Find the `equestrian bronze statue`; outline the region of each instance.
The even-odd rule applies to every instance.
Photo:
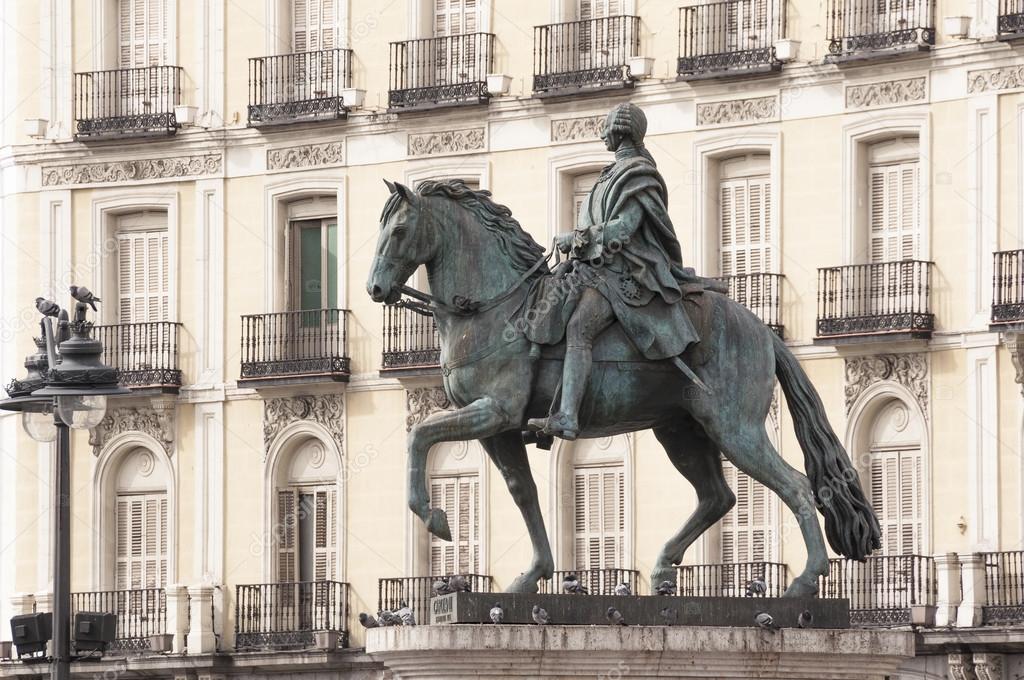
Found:
[[[816,390],[782,340],[752,313],[682,265],[680,248],[667,214],[665,185],[643,143],[645,121],[638,107],[623,104],[608,115],[602,136],[616,156],[584,203],[577,228],[557,242],[571,257],[550,271],[544,249],[523,230],[507,208],[492,201],[489,191],[472,191],[462,180],[421,182],[415,190],[393,183],[381,219],[381,230],[367,288],[374,301],[394,303],[407,291],[434,315],[441,342],[441,369],[445,391],[456,409],[432,414],[409,433],[408,505],[434,535],[451,540],[445,511],[431,507],[426,481],[429,449],[440,442],[478,439],[502,475],[529,529],[534,554],[531,566],[510,585],[509,592],[537,592],[539,579],[551,579],[554,564],[524,441],[555,435],[565,439],[592,438],[652,429],[676,468],[697,489],[698,507],[657,555],[650,582],[676,581],[676,568],[688,547],[731,509],[736,501],[724,478],[720,455],[779,495],[795,515],[807,548],[807,565],[786,590],[787,597],[813,595],[829,561],[816,512],[823,514],[827,539],[836,553],[862,560],[879,546],[880,529],[848,457],[827,420]],[[764,427],[777,379],[782,386],[804,456],[806,476],[788,465],[771,445]],[[404,284],[422,264],[427,270],[430,296],[408,288]]]

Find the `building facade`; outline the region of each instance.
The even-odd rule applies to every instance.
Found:
[[[1024,328],[1024,66],[1020,54],[1024,7],[1018,0],[803,1],[718,0],[690,5],[632,0],[407,0],[375,2],[360,0],[47,0],[0,4],[2,75],[0,137],[1,376],[18,376],[37,324],[31,302],[38,294],[64,302],[69,283],[86,284],[103,299],[96,330],[134,394],[111,403],[104,423],[73,441],[74,607],[117,612],[121,647],[148,648],[160,633],[188,655],[313,647],[316,631],[333,630],[352,648],[363,640],[354,613],[424,598],[435,575],[469,573],[476,589],[503,589],[526,567],[531,551],[518,511],[478,443],[440,445],[430,455],[431,504],[449,512],[454,542],[431,538],[405,506],[405,448],[409,428],[446,403],[433,321],[405,307],[375,305],[364,291],[389,179],[414,187],[423,180],[459,178],[494,195],[542,245],[572,226],[580,202],[610,157],[598,137],[605,112],[629,100],[648,114],[647,144],[668,184],[670,210],[688,266],[728,282],[731,293],[783,337],[816,385],[883,525],[883,548],[864,565],[835,559],[821,592],[851,598],[856,626],[923,626],[919,655],[905,677],[963,677],[1017,666],[1015,625],[1024,622],[1024,478],[1019,329]],[[559,571],[577,572],[597,591],[627,579],[645,594],[654,557],[695,506],[695,496],[648,432],[529,450]],[[726,463],[738,504],[688,554],[679,574],[682,593],[741,595],[748,580],[762,574],[774,595],[802,568],[804,549],[793,515],[761,485]],[[28,439],[16,417],[0,416],[0,618],[49,607],[51,448]],[[770,439],[793,466],[804,464],[781,393],[766,423]]]

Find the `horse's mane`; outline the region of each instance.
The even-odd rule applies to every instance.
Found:
[[[514,269],[524,273],[532,267],[544,256],[544,249],[526,232],[512,215],[509,208],[491,200],[491,192],[486,190],[473,190],[461,179],[449,180],[424,180],[416,187],[416,193],[421,196],[440,196],[454,201],[470,212],[482,226],[496,238],[502,251],[508,256]],[[394,192],[385,204],[381,220],[383,224],[392,214],[401,200],[400,193]],[[546,263],[537,269],[536,275],[550,272]]]

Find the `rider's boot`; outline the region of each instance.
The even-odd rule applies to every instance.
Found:
[[[579,411],[591,370],[592,360],[592,348],[588,346],[568,346],[564,357],[562,389],[559,411],[545,419],[530,419],[527,426],[533,430],[540,430],[547,434],[571,441],[577,439],[579,432]]]

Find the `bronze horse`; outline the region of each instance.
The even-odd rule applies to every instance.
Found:
[[[807,565],[786,590],[786,596],[816,595],[818,578],[828,570],[827,553],[816,510],[822,513],[830,546],[844,556],[862,560],[879,546],[880,529],[848,457],[829,424],[818,395],[800,365],[778,336],[742,305],[721,294],[706,290],[712,320],[699,346],[706,357],[692,366],[709,391],[700,390],[668,361],[647,362],[614,325],[595,343],[593,371],[581,412],[581,437],[593,438],[651,428],[674,465],[697,490],[698,507],[657,555],[650,582],[676,581],[676,569],[688,547],[732,508],[736,500],[724,477],[719,451],[734,465],[778,494],[796,516],[807,548]],[[527,524],[533,547],[533,563],[508,587],[510,592],[537,592],[539,578],[551,579],[554,565],[522,434],[528,418],[545,416],[562,376],[558,348],[537,348],[521,331],[527,310],[528,292],[537,277],[550,276],[541,247],[520,226],[507,208],[493,202],[488,191],[473,191],[459,180],[421,183],[416,191],[394,183],[381,218],[381,230],[366,289],[375,302],[398,302],[404,284],[421,264],[426,267],[440,341],[444,389],[457,410],[433,414],[409,434],[408,504],[433,535],[451,541],[445,511],[430,507],[426,482],[427,458],[432,446],[441,442],[478,439],[502,475]],[[764,426],[777,378],[782,385],[805,460],[806,476],[787,464],[770,443]]]

